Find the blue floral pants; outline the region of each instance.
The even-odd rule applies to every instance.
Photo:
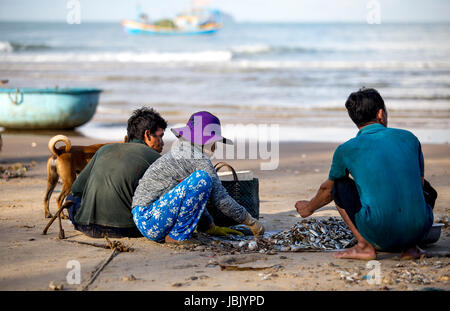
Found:
[[[166,235],[175,240],[181,241],[190,239],[205,208],[212,189],[212,180],[208,173],[202,170],[199,170],[194,172],[172,189],[157,200],[148,206],[136,206],[132,209],[133,219],[137,227],[144,237],[150,240],[160,242],[164,241]]]

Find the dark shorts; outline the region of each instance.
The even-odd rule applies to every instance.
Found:
[[[120,228],[104,226],[95,224],[85,225],[77,224],[74,220],[76,213],[81,205],[81,198],[69,195],[66,200],[68,201],[72,201],[73,203],[68,209],[69,218],[73,224],[75,229],[90,237],[95,238],[103,238],[106,236],[110,238],[136,237],[142,237],[142,235],[136,227],[130,228]]]
[[[360,211],[361,207],[361,203],[358,191],[354,180],[349,177],[343,177],[345,178],[336,179],[331,193],[332,197],[336,204],[336,205],[345,210],[354,225],[356,226],[355,219],[355,215]],[[423,189],[424,191],[425,202],[433,208],[437,197],[437,192],[432,187],[429,182],[425,180]]]
[[[348,177],[337,179],[334,181],[334,185],[331,194],[334,201],[337,206],[345,210],[351,221],[356,227],[355,217],[356,213],[358,213],[362,207],[358,191],[354,180]]]

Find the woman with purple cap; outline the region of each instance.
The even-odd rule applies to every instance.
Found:
[[[134,194],[132,205],[133,219],[141,233],[148,239],[159,242],[178,242],[190,239],[195,229],[213,235],[242,234],[241,232],[224,227],[215,226],[212,218],[205,207],[208,199],[224,214],[239,223],[249,226],[256,237],[264,233],[264,228],[260,222],[252,217],[248,212],[229,195],[221,183],[210,159],[215,150],[216,142],[232,144],[232,141],[221,136],[221,127],[219,119],[205,110],[192,115],[185,127],[171,129],[178,139],[174,144],[171,150],[155,161],[147,170],[140,181]]]

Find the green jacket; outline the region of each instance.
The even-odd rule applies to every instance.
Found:
[[[130,228],[135,227],[132,217],[131,210],[132,197],[139,181],[148,168],[161,155],[147,146],[143,141],[138,140],[134,140],[128,143],[109,144],[104,146],[97,151],[95,155],[79,175],[72,187],[72,195],[77,196],[82,198],[80,208],[75,215],[74,219],[77,224],[85,225],[94,224],[119,228]]]

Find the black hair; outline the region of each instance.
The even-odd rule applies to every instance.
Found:
[[[347,109],[349,116],[358,127],[364,126],[366,124],[375,120],[379,109],[386,111],[385,105],[383,100],[381,96],[378,91],[372,88],[366,88],[362,87],[359,91],[351,93],[346,102],[345,106]]]
[[[133,112],[127,123],[127,140],[130,141],[136,139],[144,140],[145,132],[148,129],[152,135],[160,128],[165,130],[167,126],[167,122],[161,117],[159,113],[152,108],[143,107],[133,111]]]

